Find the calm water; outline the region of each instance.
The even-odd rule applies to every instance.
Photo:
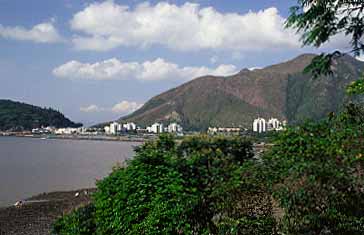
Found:
[[[117,162],[121,162],[133,155],[133,146],[139,145],[137,143],[125,142],[92,141],[78,140],[45,140],[28,138],[6,137],[0,137],[0,207],[12,204],[16,201],[22,199],[44,192],[68,190],[91,187],[95,186],[95,180],[102,178],[110,173],[112,168]]]

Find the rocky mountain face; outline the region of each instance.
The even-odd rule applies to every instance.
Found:
[[[186,130],[201,130],[211,126],[236,127],[240,126],[250,128],[254,119],[260,116],[266,118],[275,117],[281,120],[286,120],[290,123],[299,122],[306,119],[319,119],[324,117],[330,112],[339,110],[349,98],[345,94],[346,85],[359,78],[364,68],[364,63],[349,56],[343,57],[335,61],[333,65],[334,75],[314,79],[308,74],[303,74],[303,70],[311,61],[315,55],[311,54],[304,54],[292,60],[260,69],[252,70],[244,69],[237,74],[226,77],[206,76],[198,78],[154,97],[147,102],[143,107],[128,116],[121,118],[122,121],[132,121],[142,126],[149,125],[155,122],[166,122],[177,121],[183,125]]]

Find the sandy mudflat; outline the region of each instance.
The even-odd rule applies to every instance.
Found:
[[[13,206],[5,208],[0,208],[0,235],[49,235],[51,230],[51,224],[58,218],[64,214],[69,212],[83,205],[90,203],[90,196],[96,189],[84,189],[76,191],[44,193],[30,198],[25,201],[22,206],[18,207]],[[75,197],[76,192],[79,192],[79,196]],[[87,194],[83,193],[87,190]]]

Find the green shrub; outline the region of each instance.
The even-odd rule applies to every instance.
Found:
[[[224,210],[226,202],[225,198],[232,192],[234,173],[244,162],[253,157],[251,143],[240,138],[221,138],[197,137],[184,139],[178,146],[169,136],[163,136],[156,142],[150,142],[137,149],[134,159],[128,163],[128,167],[116,170],[108,177],[98,183],[98,191],[95,195],[97,230],[100,234],[219,234],[219,221],[227,216]],[[230,200],[229,204],[239,203]]]
[[[129,161],[127,167],[118,169],[97,184],[98,190],[95,195],[96,219],[98,225],[97,230],[99,234],[175,234],[180,230],[187,230],[189,225],[185,223],[184,204],[194,203],[193,198],[190,197],[187,190],[183,188],[183,179],[181,173],[176,170],[176,165],[175,146],[173,141],[165,137],[161,137],[160,141],[147,143],[136,150],[136,154],[133,160]]]
[[[52,234],[73,235],[91,235],[95,233],[96,227],[95,223],[94,218],[95,207],[91,204],[80,208],[72,213],[61,218],[56,221],[53,225],[53,229]]]
[[[253,228],[260,227],[259,231],[273,230],[271,213],[263,209],[258,213],[252,208],[269,207],[269,200],[262,204],[257,203],[253,199],[257,195],[249,195],[246,190],[242,190],[241,185],[237,179],[236,175],[253,156],[251,143],[241,138],[213,138],[202,136],[184,139],[180,144],[176,144],[172,136],[161,136],[158,141],[147,143],[137,149],[134,158],[127,163],[127,167],[115,169],[109,176],[97,183],[98,190],[94,195],[93,204],[96,210],[91,215],[96,225],[95,234],[196,234],[224,234],[229,223],[232,229],[230,234],[242,234],[238,231],[252,231]],[[78,212],[66,217],[57,224],[57,234],[68,234],[63,231],[70,231],[74,220],[78,216]],[[241,203],[241,201],[248,198],[252,199],[250,203]],[[72,222],[68,226],[67,221]],[[267,197],[265,193],[262,197]]]
[[[364,234],[364,113],[362,108],[350,104],[344,112],[338,115],[333,114],[326,120],[316,123],[308,122],[301,126],[289,128],[276,136],[273,147],[257,160],[253,158],[252,143],[236,136],[230,138],[199,136],[187,138],[178,143],[170,136],[162,136],[156,141],[147,143],[136,149],[135,157],[127,163],[127,167],[115,169],[108,177],[97,183],[98,189],[94,196],[90,211],[83,213],[81,209],[55,223],[56,234],[111,234],[133,235],[138,234],[211,234],[215,235],[262,234],[343,234],[347,235]]]
[[[364,234],[364,194],[363,187],[364,179],[363,175],[364,131],[363,112],[357,106],[349,105],[346,111],[338,116],[332,115],[330,119],[317,123],[307,123],[301,126],[290,128],[286,131],[281,133],[275,142],[275,146],[264,156],[261,172],[265,172],[264,179],[269,185],[274,196],[278,201],[285,212],[281,230],[286,234]]]

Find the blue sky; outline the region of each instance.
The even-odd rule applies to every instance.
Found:
[[[227,75],[232,74],[244,68],[262,67],[289,59],[305,52],[320,52],[311,48],[301,48],[297,35],[292,31],[283,29],[284,21],[288,14],[288,9],[297,1],[281,0],[237,1],[233,0],[165,1],[130,1],[52,0],[0,0],[0,99],[11,99],[58,109],[73,120],[88,124],[115,119],[136,109],[153,96],[202,75]],[[338,39],[325,49],[342,47],[342,40]]]

